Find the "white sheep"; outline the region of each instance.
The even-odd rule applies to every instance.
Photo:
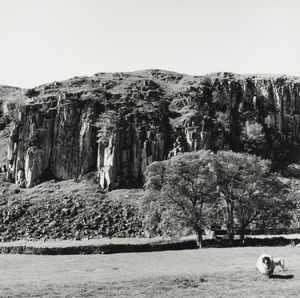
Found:
[[[281,266],[283,271],[285,270],[285,260],[281,257],[277,258],[275,258],[273,259],[275,264],[275,266]]]
[[[258,259],[257,263],[257,267],[259,271],[260,271],[264,278],[267,277],[271,277],[269,276],[273,274],[275,268],[275,264],[274,261],[270,255],[266,254],[262,254]]]

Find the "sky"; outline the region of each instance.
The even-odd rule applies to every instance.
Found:
[[[163,69],[193,75],[204,75],[209,73],[222,71],[246,74],[258,73],[265,74],[282,74],[300,77],[300,0],[294,0],[0,0],[0,84],[27,88],[31,88],[46,83],[63,80],[76,76],[90,76],[99,72],[128,72],[146,69]]]

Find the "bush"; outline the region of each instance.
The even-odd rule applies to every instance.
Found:
[[[32,89],[28,89],[26,93],[25,94],[26,96],[30,98],[37,97],[40,93],[40,92],[36,90],[34,88]]]

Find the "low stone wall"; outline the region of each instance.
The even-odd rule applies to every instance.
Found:
[[[45,246],[37,245],[39,246],[29,245],[16,245],[8,243],[0,245],[0,254],[16,254],[39,255],[60,255],[83,254],[109,254],[118,253],[141,252],[147,252],[172,250],[197,249],[197,244],[195,240],[180,240],[176,241],[168,240],[163,240],[146,243],[135,244],[129,243],[130,244],[120,243],[113,243],[97,245],[84,245],[62,246],[53,246],[45,244]],[[246,238],[244,243],[242,245],[239,240],[235,240],[232,247],[245,246],[295,246],[300,247],[300,239],[298,238],[270,237],[271,238]],[[216,238],[214,239],[208,239],[204,240],[204,247],[208,248],[211,247],[228,247],[228,239]]]
[[[110,254],[114,253],[137,252],[147,252],[156,251],[173,250],[192,249],[196,249],[197,245],[195,240],[189,240],[187,241],[181,241],[175,242],[169,241],[157,242],[138,244],[114,244],[92,245],[75,246],[59,247],[50,247],[45,244],[44,248],[40,246],[12,245],[8,244],[4,246],[0,246],[0,254],[23,254],[34,255],[32,254],[41,255],[59,255],[82,254]]]

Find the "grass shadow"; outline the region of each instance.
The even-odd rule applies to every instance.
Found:
[[[274,274],[276,275],[272,275],[268,278],[277,279],[293,279],[294,277],[295,276],[290,274],[288,275],[282,275]]]

